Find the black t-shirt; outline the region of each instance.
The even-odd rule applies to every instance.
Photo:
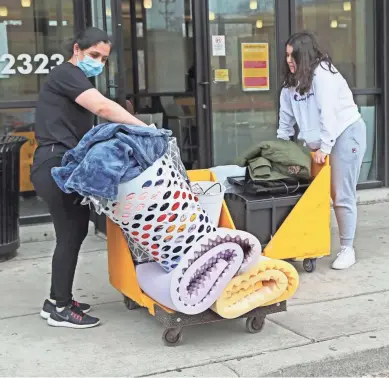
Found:
[[[76,66],[68,62],[54,68],[48,76],[40,92],[36,112],[35,136],[39,147],[56,145],[66,150],[74,148],[86,133],[92,128],[94,117],[92,113],[75,102],[75,99],[83,92],[94,87],[83,72]]]

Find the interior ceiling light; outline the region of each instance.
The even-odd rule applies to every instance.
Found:
[[[215,13],[213,12],[209,12],[209,20],[211,21],[215,20]]]
[[[333,28],[338,28],[338,21],[336,20],[332,20],[330,24],[330,27]]]
[[[255,0],[251,0],[250,3],[250,9],[252,10],[256,10],[258,7],[258,2]]]
[[[261,29],[259,28],[263,28],[263,20],[259,19],[256,21],[256,28]]]
[[[152,7],[152,0],[144,0],[143,3],[144,8],[147,9],[151,9]]]
[[[4,6],[1,6],[0,9],[0,17],[7,17],[8,15],[8,8]]]
[[[343,4],[343,10],[346,11],[351,11],[352,5],[351,6],[351,1],[345,1]]]
[[[27,8],[27,7],[31,7],[31,0],[21,0],[21,6]]]

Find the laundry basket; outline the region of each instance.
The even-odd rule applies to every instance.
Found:
[[[103,212],[118,225],[126,235],[130,249],[136,252],[137,256],[142,255],[142,259],[152,260],[160,264],[165,271],[169,272],[176,268],[181,259],[195,243],[215,230],[215,227],[206,211],[202,207],[197,196],[193,194],[190,187],[185,178],[174,166],[171,156],[165,154],[139,176],[129,182],[121,183],[118,188],[118,194],[115,201],[108,201],[105,205]],[[220,213],[223,197],[221,197],[218,212]]]

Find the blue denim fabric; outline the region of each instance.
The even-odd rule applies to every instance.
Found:
[[[94,128],[86,134],[75,148],[66,152],[62,160],[62,167],[52,168],[52,175],[57,184],[63,192],[68,193],[77,192],[84,197],[95,196],[115,201],[118,191],[118,184],[130,181],[138,176],[166,152],[168,148],[168,139],[171,134],[171,130],[148,128],[150,127],[133,126],[114,123],[105,123]]]

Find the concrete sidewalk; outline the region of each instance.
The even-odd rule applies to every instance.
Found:
[[[3,294],[0,303],[0,376],[182,376],[221,377],[281,375],[281,371],[292,371],[295,366],[334,360],[342,361],[348,356],[358,353],[386,350],[389,345],[389,248],[388,203],[361,206],[357,242],[358,264],[349,270],[340,272],[329,269],[333,256],[319,260],[316,272],[312,274],[304,273],[300,262],[295,264],[300,274],[301,285],[295,297],[288,303],[288,312],[269,316],[262,333],[250,334],[245,332],[244,321],[238,320],[184,329],[184,344],[175,348],[164,347],[161,338],[163,328],[142,309],[129,312],[122,302],[122,296],[109,285],[107,269],[106,242],[91,233],[83,247],[74,289],[77,299],[91,303],[93,307],[93,314],[102,318],[103,326],[88,330],[51,329],[38,315],[49,286],[50,274],[50,258],[53,246],[51,230],[41,226],[45,241],[33,241],[37,228],[23,228],[22,233],[23,243],[16,258],[0,264],[0,285]],[[334,251],[339,247],[333,230]]]

